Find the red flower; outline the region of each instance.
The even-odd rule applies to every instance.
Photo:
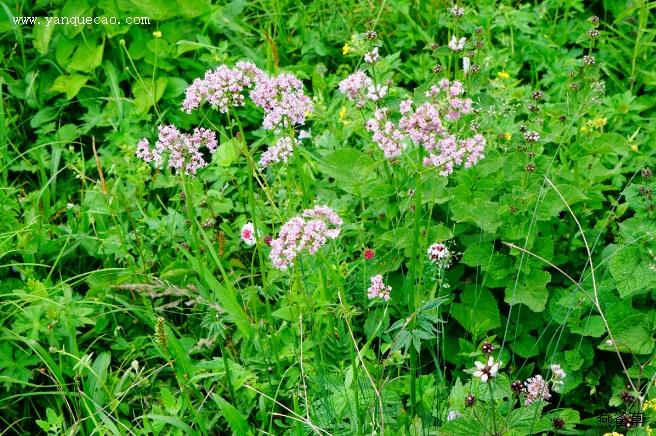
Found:
[[[272,241],[272,237],[270,235],[266,235],[263,239],[266,244],[270,246]]]
[[[365,260],[370,260],[374,258],[375,256],[375,251],[372,249],[368,248],[364,250],[364,256]]]

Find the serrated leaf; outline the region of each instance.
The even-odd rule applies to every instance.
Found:
[[[656,270],[652,269],[653,261],[645,255],[644,250],[637,246],[627,246],[617,251],[610,260],[609,269],[615,281],[619,294],[622,299],[649,292],[653,290],[656,285]]]
[[[540,312],[544,311],[546,303],[548,299],[549,293],[546,286],[551,279],[550,273],[542,270],[533,270],[518,282],[516,288],[514,282],[507,287],[505,293],[505,302],[512,305],[520,303],[524,304],[530,308],[533,312]]]

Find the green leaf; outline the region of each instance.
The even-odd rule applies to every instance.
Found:
[[[333,152],[320,161],[321,170],[327,175],[335,179],[336,185],[350,193],[360,193],[364,195],[369,191],[372,182],[375,178],[373,170],[375,163],[369,155],[354,149],[348,148],[343,148]]]
[[[476,288],[475,286],[467,285],[460,296],[460,303],[453,304],[451,308],[451,315],[469,332],[478,337],[486,332],[495,328],[500,327],[500,316],[496,299],[487,288]]]
[[[104,48],[104,43],[96,45],[91,39],[86,41],[78,41],[78,46],[69,62],[65,66],[67,70],[75,71],[88,72],[92,71],[101,65]]]
[[[88,76],[79,74],[72,74],[70,75],[61,75],[55,79],[53,84],[50,89],[50,91],[61,92],[65,93],[69,100],[76,96],[82,87],[85,85],[89,78]]]
[[[213,393],[212,397],[219,407],[223,416],[228,423],[234,435],[248,435],[252,434],[251,428],[249,426],[246,418],[235,407],[220,396]]]
[[[151,77],[144,77],[143,79],[136,82],[133,87],[134,103],[136,107],[136,111],[139,113],[145,113],[155,104],[160,100],[164,93],[167,83],[167,77],[161,77],[154,82]]]
[[[526,333],[519,336],[516,340],[511,343],[511,347],[514,352],[521,357],[528,358],[536,356],[540,354],[540,348],[537,339],[531,335]]]
[[[239,155],[239,142],[233,138],[228,141],[223,142],[217,149],[214,155],[214,159],[218,162],[220,166],[227,167],[231,166],[237,159]]]
[[[610,329],[618,349],[621,352],[645,355],[651,353],[654,348],[653,329],[653,323],[648,315],[641,313],[636,313],[629,316],[625,316],[615,322],[609,321]],[[606,337],[602,343],[596,348],[606,351],[615,351],[615,347],[611,341],[610,337]]]
[[[609,269],[615,281],[621,298],[626,298],[646,293],[652,291],[656,285],[656,270],[652,269],[653,261],[644,252],[645,250],[637,246],[627,246],[616,251],[609,264]]]
[[[47,23],[42,22],[34,25],[33,30],[33,44],[37,51],[41,54],[46,54],[48,50],[53,31],[55,27],[53,24],[47,26]]]
[[[533,312],[542,312],[545,308],[546,303],[548,299],[549,293],[546,286],[551,279],[550,273],[542,270],[533,270],[518,282],[516,288],[514,282],[508,285],[505,292],[505,302],[512,305],[520,303],[527,305]]]
[[[490,233],[494,233],[501,226],[502,222],[499,203],[494,202],[482,197],[475,197],[470,199],[464,198],[458,201],[452,201],[451,206],[453,214],[453,219],[458,222],[471,222],[475,224],[484,231]]]

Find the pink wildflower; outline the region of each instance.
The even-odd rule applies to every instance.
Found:
[[[546,401],[550,399],[551,395],[546,381],[539,374],[526,380],[525,384],[526,388],[526,394],[525,405],[530,405],[535,401],[542,400]]]
[[[315,253],[330,239],[334,240],[339,236],[342,220],[333,210],[326,206],[317,206],[312,209],[305,210],[302,215],[293,218],[283,225],[277,238],[271,241],[271,247],[270,258],[275,267],[282,270],[286,270],[303,250],[307,250],[311,254]]]
[[[206,148],[212,153],[216,152],[217,145],[216,134],[212,131],[201,128],[196,128],[191,135],[182,133],[173,125],[159,126],[159,136],[154,148],[151,150],[147,140],[143,139],[138,143],[137,156],[147,162],[153,161],[158,167],[162,165],[164,158],[164,154],[168,154],[168,166],[192,175],[196,173],[199,168],[206,167],[207,163],[204,159],[200,148]]]
[[[255,232],[254,227],[252,222],[248,222],[242,227],[241,232],[241,238],[248,246],[252,246],[255,245],[256,241]]]
[[[349,100],[364,104],[365,98],[365,90],[373,85],[373,81],[366,73],[359,71],[348,76],[339,83],[339,92],[346,96]]]
[[[370,277],[371,284],[368,290],[368,299],[380,298],[388,302],[390,298],[391,286],[385,285],[381,274]]]
[[[289,158],[293,153],[292,138],[288,137],[281,137],[276,143],[276,144],[268,148],[262,155],[260,159],[260,164],[262,167],[266,167],[274,163],[282,162],[287,163]]]
[[[366,124],[366,129],[373,133],[372,139],[379,147],[383,151],[384,155],[387,159],[392,159],[399,156],[406,147],[405,142],[403,144],[404,136],[395,125],[387,118],[387,108],[380,108],[374,114],[374,118],[368,120]]]
[[[263,122],[263,127],[269,131],[278,128],[304,124],[307,114],[312,111],[312,104],[310,98],[305,95],[303,89],[303,84],[295,75],[288,73],[283,73],[275,77],[269,77],[262,74],[255,83],[255,87],[250,92],[250,96],[254,103],[264,109],[265,116]]]
[[[189,113],[201,106],[204,102],[208,102],[212,107],[218,110],[222,113],[226,113],[230,108],[244,105],[244,97],[243,93],[244,89],[251,87],[258,78],[264,75],[254,64],[243,62],[239,62],[235,68],[229,68],[224,64],[213,70],[208,70],[203,79],[195,79],[187,89],[183,103],[182,108],[185,112]]]

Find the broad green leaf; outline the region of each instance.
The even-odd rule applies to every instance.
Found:
[[[350,193],[359,193],[365,195],[369,190],[372,182],[375,178],[373,170],[375,163],[369,155],[354,149],[348,148],[342,148],[331,153],[320,161],[320,166],[323,173],[335,179],[336,185],[341,188]]]
[[[236,161],[239,154],[239,145],[238,141],[233,138],[231,140],[222,142],[217,149],[214,155],[214,159],[218,162],[220,166],[227,167],[232,165]]]
[[[618,250],[610,260],[609,269],[616,283],[619,294],[622,299],[646,293],[652,291],[656,286],[656,271],[653,267],[654,261],[647,256],[644,249],[639,246],[633,245]]]
[[[52,91],[61,92],[65,93],[69,100],[76,96],[80,90],[87,82],[89,78],[88,76],[79,74],[72,74],[70,75],[61,75],[55,79],[53,84],[50,89]]]
[[[133,92],[135,106],[138,113],[145,113],[155,104],[160,100],[166,88],[167,82],[167,77],[161,77],[153,82],[152,77],[145,77],[141,80],[138,80],[134,85],[132,90]]]
[[[213,394],[212,397],[219,407],[223,416],[228,423],[234,435],[248,435],[252,434],[251,428],[248,424],[247,420],[241,412],[231,404],[217,394]]]
[[[611,331],[619,352],[638,354],[649,354],[654,350],[653,323],[648,315],[641,313],[636,313],[632,315],[624,317],[616,322],[609,322]],[[598,345],[597,349],[608,351],[615,351],[615,347],[608,336]]]
[[[453,219],[458,222],[470,222],[475,224],[485,232],[494,233],[502,224],[500,209],[500,205],[485,198],[477,196],[469,199],[465,198],[456,201],[452,201],[451,205],[451,209],[453,213]]]
[[[479,287],[478,290],[475,286],[467,285],[464,289],[460,296],[460,303],[453,304],[451,307],[451,314],[466,330],[471,332],[476,338],[495,328],[500,327],[500,316],[496,299],[487,288]]]
[[[53,31],[56,26],[52,24],[48,26],[46,22],[42,22],[33,26],[33,44],[37,51],[41,54],[46,54],[48,50]]]
[[[66,70],[85,72],[91,72],[99,66],[101,65],[104,48],[104,43],[97,44],[92,40],[88,40],[84,41],[78,41],[78,46],[69,62],[65,66]]]
[[[548,299],[549,293],[546,287],[547,283],[551,280],[551,276],[549,272],[534,269],[524,277],[520,277],[516,287],[514,281],[506,287],[505,296],[505,302],[512,305],[520,303],[527,305],[533,312],[542,312],[545,308],[546,303]]]

